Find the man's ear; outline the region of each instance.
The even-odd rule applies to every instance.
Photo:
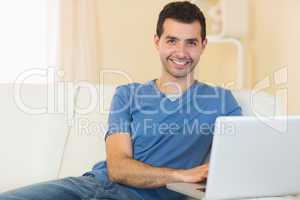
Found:
[[[154,36],[154,42],[156,49],[158,49],[160,40],[159,36],[156,34]]]
[[[202,42],[203,49],[201,50],[204,50],[206,48],[208,41],[206,37]]]

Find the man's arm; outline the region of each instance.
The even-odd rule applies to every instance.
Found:
[[[153,188],[165,186],[166,184],[174,182],[187,182],[194,183],[203,181],[207,177],[208,169],[208,165],[204,165],[200,166],[190,169],[185,170],[181,169],[164,168],[160,167],[155,167],[133,159],[132,154],[132,147],[130,135],[125,133],[119,133],[108,136],[106,140],[107,165],[108,171],[108,175],[111,181],[120,183],[122,184],[140,188]]]

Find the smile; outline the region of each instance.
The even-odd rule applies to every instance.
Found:
[[[191,61],[189,60],[181,60],[183,61],[172,59],[168,59],[175,64],[183,67],[191,63]]]

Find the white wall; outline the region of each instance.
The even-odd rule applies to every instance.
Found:
[[[279,0],[275,1],[271,0],[265,0],[261,1],[251,1],[251,17],[252,21],[251,34],[251,38],[248,39],[251,44],[254,59],[253,66],[253,87],[269,76],[271,80],[271,84],[268,90],[275,94],[286,89],[288,90],[287,100],[288,104],[287,108],[289,114],[300,114],[299,91],[299,72],[300,74],[299,65],[299,47],[300,41],[299,37],[300,33],[299,22],[298,22],[300,15],[299,11],[300,7],[300,1],[296,0]],[[287,82],[277,84],[274,78],[277,71],[286,67],[287,73]]]
[[[49,63],[53,66],[54,61],[48,61],[54,58],[53,52],[46,51],[49,44],[50,49],[56,48],[53,42],[58,38],[53,37],[55,30],[49,30],[48,24],[54,20],[48,20],[48,11],[47,6],[49,6],[48,0],[28,0],[24,1],[16,0],[6,0],[4,1],[0,1],[0,56],[1,56],[0,63],[0,82],[13,82],[19,74],[26,70],[34,68],[40,68],[45,69]],[[41,78],[36,77],[31,79],[30,82],[41,81]],[[50,35],[52,42],[49,41]],[[52,4],[56,1],[52,0]]]

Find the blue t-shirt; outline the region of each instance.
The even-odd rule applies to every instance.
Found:
[[[133,83],[117,87],[115,94],[112,100],[108,122],[108,129],[105,138],[114,133],[123,132],[130,134],[132,139],[133,155],[133,159],[137,160],[155,167],[164,167],[180,169],[189,169],[203,164],[210,150],[212,142],[215,119],[219,116],[234,115],[241,115],[241,109],[230,90],[218,87],[213,87],[203,83],[196,81],[179,97],[175,100],[171,100],[155,86],[155,79],[143,84],[139,83]],[[165,187],[146,189],[137,188],[123,185],[121,186],[138,195],[143,199],[147,200],[172,199],[183,199],[183,195],[169,190]],[[95,165],[90,173],[94,175],[99,181],[104,180],[108,180],[107,174],[106,161],[101,161]]]

